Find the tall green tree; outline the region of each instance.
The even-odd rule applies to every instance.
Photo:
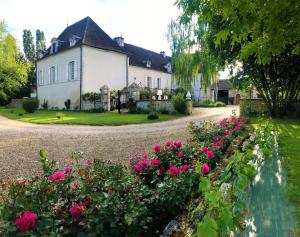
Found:
[[[27,80],[27,63],[22,60],[21,54],[17,46],[16,39],[12,35],[7,33],[7,29],[6,25],[4,21],[0,21],[0,104],[5,104],[12,98],[18,95],[21,88],[26,84]]]
[[[35,48],[33,34],[32,36],[31,30],[25,30],[27,29],[23,30],[23,49],[27,60],[31,62],[34,62],[36,58],[36,52]]]
[[[198,43],[200,44],[204,38],[206,47],[209,53],[221,66],[230,65],[238,65],[238,72],[232,77],[233,81],[250,81],[255,87],[263,98],[273,116],[281,116],[287,112],[287,108],[299,98],[300,88],[300,4],[299,0],[255,0],[251,1],[243,0],[177,0],[176,4],[182,11],[181,20],[187,25],[196,18],[197,23],[202,31],[194,32],[199,35]]]
[[[46,49],[46,42],[45,37],[43,31],[40,31],[38,28],[36,31],[36,58],[38,58],[38,54],[42,51],[45,51]]]

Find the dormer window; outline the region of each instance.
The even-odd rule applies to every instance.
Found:
[[[169,73],[173,72],[172,71],[171,63],[166,63],[168,64],[164,65],[164,67],[167,71]]]
[[[147,68],[151,68],[151,61],[149,60],[146,61],[146,66]]]
[[[70,47],[74,47],[72,46],[76,45],[76,44],[78,40],[79,39],[81,38],[75,35],[72,35],[69,39],[69,41]]]

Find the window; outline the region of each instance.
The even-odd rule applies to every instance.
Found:
[[[44,84],[43,79],[43,75],[42,70],[39,70],[37,74],[38,82],[39,85],[43,85]]]
[[[161,89],[161,78],[157,78],[157,89]]]
[[[76,62],[72,61],[70,63],[69,61],[68,68],[68,80],[75,80],[75,63]]]
[[[50,82],[51,84],[55,83],[56,79],[56,73],[55,66],[52,66],[50,69]]]
[[[151,86],[152,82],[152,78],[148,76],[147,78],[146,87],[151,88],[152,84]]]

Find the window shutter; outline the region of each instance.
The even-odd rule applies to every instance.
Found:
[[[74,80],[78,80],[78,72],[77,63],[78,62],[74,61]]]
[[[67,61],[66,66],[66,81],[69,81],[69,64]]]
[[[59,81],[58,80],[58,65],[56,65],[55,70],[55,82]]]

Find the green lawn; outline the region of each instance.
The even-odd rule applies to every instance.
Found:
[[[296,213],[298,217],[298,223],[297,236],[300,235],[300,120],[284,119],[275,119],[271,120],[279,132],[279,150],[280,154],[284,157],[284,164],[288,173],[288,192],[290,200],[293,202],[296,208]],[[258,119],[251,119],[251,124],[258,124]]]
[[[81,112],[59,111],[53,111],[39,110],[31,114],[25,113],[23,109],[9,108],[0,107],[0,114],[8,118],[15,120],[33,123],[42,124],[70,124],[93,125],[117,125],[134,124],[151,123],[165,121],[174,119],[183,116],[181,115],[176,115],[160,114],[159,119],[155,120],[148,120],[146,114],[132,114],[124,113],[120,114],[113,112],[97,113]],[[63,113],[63,118],[58,119],[56,115],[58,113]],[[19,116],[20,113],[24,115]]]

